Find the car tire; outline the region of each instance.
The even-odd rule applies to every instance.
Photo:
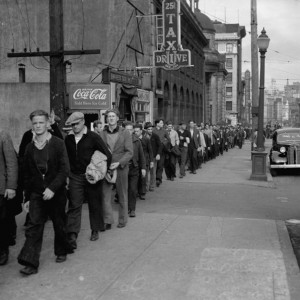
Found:
[[[270,172],[272,177],[276,177],[277,175],[277,171],[273,169],[271,169]]]

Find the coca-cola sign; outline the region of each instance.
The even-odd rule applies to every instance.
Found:
[[[110,108],[111,96],[110,85],[104,84],[71,84],[69,91],[69,105],[70,109],[86,109],[105,110]]]

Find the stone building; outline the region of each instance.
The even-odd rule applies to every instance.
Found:
[[[135,121],[152,121],[160,116],[175,123],[184,120],[194,119],[198,122],[207,120],[207,104],[205,96],[205,58],[204,49],[209,42],[203,33],[202,25],[194,14],[194,4],[181,0],[181,40],[183,48],[191,51],[191,67],[181,69],[177,71],[168,71],[153,67],[153,51],[159,48],[159,16],[162,12],[162,0],[134,0],[91,0],[87,1],[75,0],[64,0],[63,14],[64,20],[64,50],[100,49],[102,53],[94,55],[65,56],[66,77],[64,82],[65,112],[66,116],[74,110],[73,96],[74,86],[80,88],[88,87],[103,88],[102,83],[109,92],[109,105],[120,109],[122,119],[129,119]],[[2,108],[0,126],[4,128],[10,128],[15,142],[18,144],[23,133],[29,127],[28,116],[31,111],[38,108],[50,110],[50,94],[49,82],[50,78],[49,57],[39,57],[7,58],[7,53],[12,51],[16,52],[49,51],[50,47],[49,18],[49,0],[8,1],[0,0],[0,15],[2,28],[0,42],[0,92],[2,96],[0,103]],[[88,125],[95,119],[104,119],[102,108],[81,107],[85,114]],[[81,108],[77,105],[76,110]]]
[[[242,109],[241,104],[243,100],[243,88],[241,68],[242,56],[242,40],[246,34],[245,27],[238,24],[226,24],[215,21],[214,24],[216,32],[215,39],[217,47],[218,52],[226,55],[226,62],[225,66],[228,73],[226,80],[225,94],[226,98],[226,102],[225,107],[226,113],[225,117],[228,122],[234,125],[241,121]]]
[[[197,4],[195,11],[196,16],[203,28],[203,32],[209,43],[204,49],[205,57],[205,93],[206,105],[205,109],[207,118],[206,117],[206,121],[213,124],[222,124],[225,119],[225,80],[228,73],[225,67],[225,54],[220,54],[216,49],[215,37],[216,31],[213,23],[208,16],[207,16],[200,11]]]

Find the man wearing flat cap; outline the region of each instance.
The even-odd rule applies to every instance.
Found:
[[[118,228],[122,228],[126,226],[128,215],[128,182],[129,162],[133,155],[133,145],[131,133],[118,125],[119,113],[116,109],[111,109],[106,112],[107,121],[108,125],[104,127],[104,128],[100,135],[112,154],[112,163],[110,167],[111,170],[117,170],[116,191],[119,197],[119,205]],[[114,221],[113,218],[111,198],[112,189],[112,185],[104,180],[103,187],[104,221],[106,225],[106,229],[110,229]]]
[[[111,153],[100,136],[94,132],[88,130],[85,125],[84,114],[81,112],[75,112],[70,115],[65,124],[72,127],[72,129],[66,137],[65,142],[69,158],[70,165],[69,188],[70,194],[69,205],[67,215],[67,230],[69,242],[73,249],[77,249],[77,238],[80,231],[81,223],[81,217],[82,205],[86,197],[88,203],[91,232],[90,240],[93,241],[97,240],[99,236],[98,232],[105,230],[103,219],[102,200],[102,180],[92,185],[87,181],[85,175],[87,166],[90,164],[93,154],[97,150],[106,155],[108,168],[110,166],[111,160]]]

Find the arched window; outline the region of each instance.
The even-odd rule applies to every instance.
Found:
[[[169,85],[167,81],[166,80],[164,87],[164,91],[163,108],[163,117],[166,121],[169,117],[169,106],[170,102]]]
[[[178,117],[179,105],[178,101],[177,88],[176,84],[174,84],[173,89],[173,114],[172,118],[173,124],[177,124],[178,122]]]
[[[185,118],[188,122],[191,117],[190,116],[190,108],[191,110],[190,101],[190,96],[188,88],[186,91],[186,105]]]
[[[186,120],[185,119],[185,105],[186,105],[184,97],[184,91],[182,86],[180,89],[180,96],[179,100],[180,104],[180,113],[179,111],[180,120],[178,121],[188,121]]]

